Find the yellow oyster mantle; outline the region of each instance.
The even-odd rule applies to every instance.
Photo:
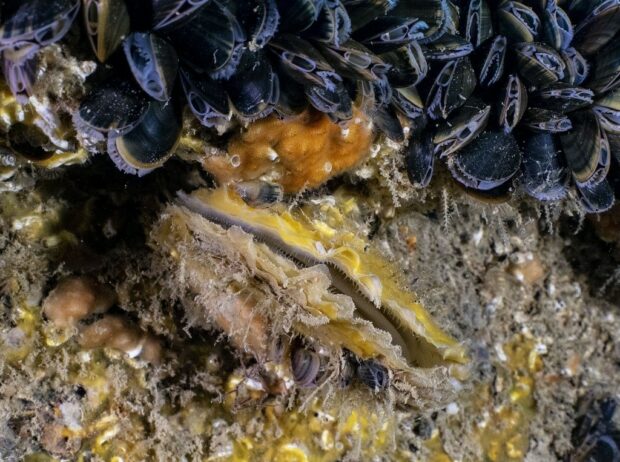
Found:
[[[463,347],[439,327],[411,292],[402,289],[403,285],[397,276],[398,271],[365,241],[349,230],[336,230],[326,223],[311,219],[299,210],[288,211],[281,205],[270,208],[255,208],[248,205],[232,190],[224,188],[213,191],[201,190],[189,196],[181,194],[182,204],[210,220],[226,226],[238,226],[280,252],[307,266],[326,265],[329,269],[332,284],[340,291],[354,299],[358,313],[381,329],[390,332],[395,343],[401,346],[402,352],[410,366],[424,367],[438,365],[444,361],[467,362],[466,354]]]

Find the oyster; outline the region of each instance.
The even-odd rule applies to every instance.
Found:
[[[351,219],[335,208],[323,205],[323,210],[286,210],[281,204],[267,208],[255,208],[248,205],[231,189],[222,188],[214,191],[200,190],[190,195],[180,193],[178,204],[169,206],[152,234],[153,247],[166,255],[178,272],[181,286],[187,288],[196,304],[188,307],[189,317],[212,322],[227,333],[232,341],[259,359],[266,359],[268,345],[281,333],[309,338],[334,351],[348,350],[363,360],[374,360],[394,373],[393,386],[412,391],[400,397],[421,406],[435,405],[455,391],[449,381],[451,367],[468,362],[464,347],[441,329],[415,297],[398,279],[398,271],[364,240],[351,231],[338,231],[333,227],[336,221],[342,227]],[[366,365],[361,373],[365,376],[381,374],[380,368]],[[240,309],[239,298],[255,300]],[[217,270],[223,263],[229,267],[227,271]],[[269,296],[269,292],[277,294],[275,302]],[[231,268],[236,268],[237,275],[230,275]],[[308,355],[308,368],[314,367]],[[354,202],[348,201],[348,207],[355,207]]]

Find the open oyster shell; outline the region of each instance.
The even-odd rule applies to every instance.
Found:
[[[464,348],[437,326],[413,294],[397,283],[396,270],[366,241],[349,231],[336,233],[329,223],[335,217],[343,224],[348,219],[336,209],[321,210],[327,221],[312,220],[312,211],[288,210],[281,204],[268,208],[255,208],[248,205],[232,190],[220,189],[215,191],[202,190],[190,195],[180,194],[179,205],[169,206],[151,235],[153,247],[164,253],[179,280],[178,286],[188,291],[186,307],[190,321],[205,327],[214,326],[225,332],[236,346],[252,354],[260,361],[269,360],[269,346],[282,334],[301,336],[337,353],[346,348],[360,358],[377,360],[392,371],[394,386],[411,392],[400,395],[420,406],[442,402],[454,391],[451,379],[451,365],[468,362]]]

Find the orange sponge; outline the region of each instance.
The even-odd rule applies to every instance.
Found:
[[[356,111],[352,120],[345,126],[334,123],[324,114],[313,110],[309,110],[296,117],[282,120],[274,116],[254,122],[244,131],[231,139],[228,145],[228,156],[215,156],[207,158],[203,161],[204,168],[215,176],[220,183],[225,184],[230,182],[252,180],[261,177],[280,184],[286,193],[294,193],[304,189],[317,187],[329,179],[354,166],[369,153],[373,137],[367,118],[360,111]]]

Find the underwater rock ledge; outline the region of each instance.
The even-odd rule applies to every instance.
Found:
[[[604,461],[618,459],[620,444],[616,406],[620,384],[620,342],[617,321],[620,291],[620,240],[617,197],[620,192],[620,2],[471,0],[5,0],[0,3],[0,50],[4,80],[0,81],[0,459],[4,461],[305,461]]]

